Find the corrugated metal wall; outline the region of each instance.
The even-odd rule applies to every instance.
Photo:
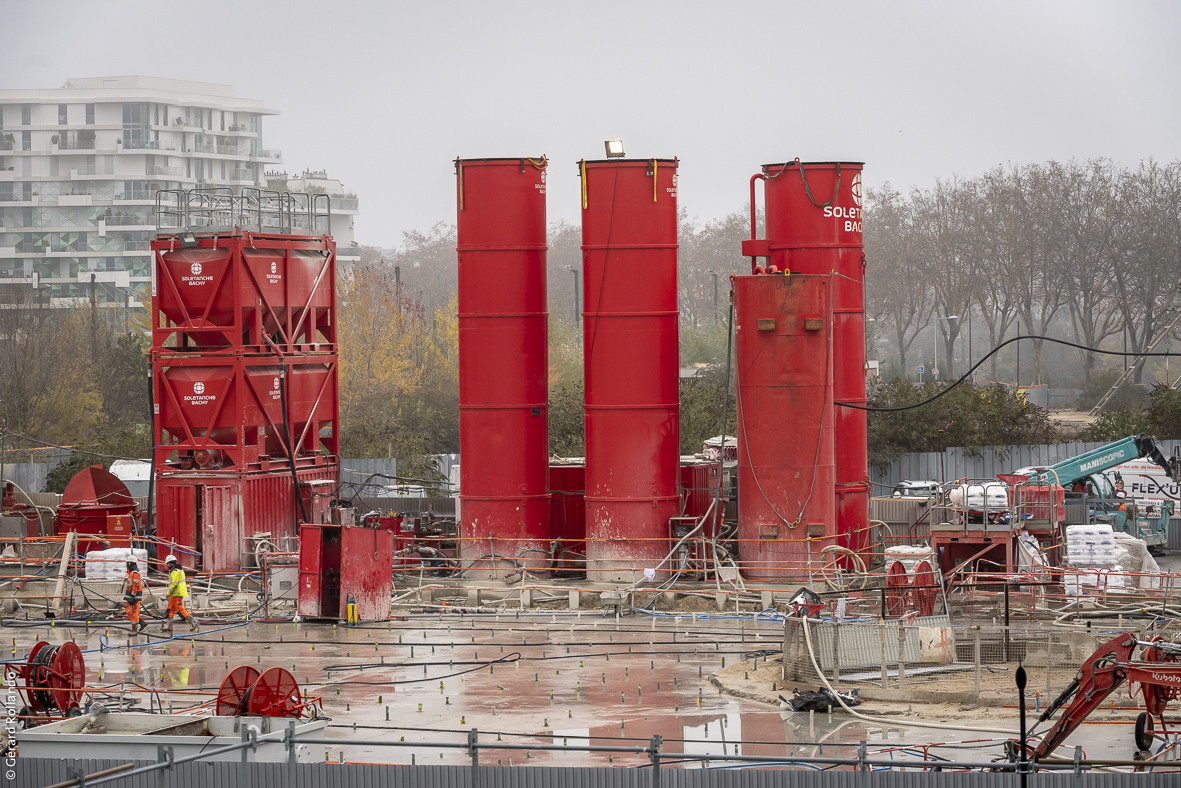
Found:
[[[568,788],[654,788],[653,774],[649,768],[505,767],[480,767],[478,783],[473,781],[470,766],[405,766],[366,764],[301,764],[201,762],[182,764],[165,773],[139,775],[109,783],[124,788],[208,788],[212,786],[251,786],[255,788],[382,788],[402,786],[418,788]],[[768,769],[673,769],[665,767],[659,771],[660,788],[991,788],[998,785],[1018,785],[1016,775],[961,772],[938,773],[829,771]],[[17,759],[13,784],[19,788],[37,788],[70,779],[75,768],[88,775],[126,762],[113,760],[66,761],[43,759]],[[1172,775],[1118,774],[1086,774],[1079,776],[1068,773],[1036,773],[1029,781],[1040,788],[1146,788],[1171,784]]]
[[[1100,442],[1073,442],[1069,443],[1023,446],[980,447],[976,456],[964,448],[950,448],[944,452],[912,453],[902,455],[881,471],[871,464],[870,477],[875,486],[873,495],[887,495],[900,480],[952,480],[961,478],[990,479],[1001,473],[1006,473],[1029,465],[1051,465],[1104,445]],[[1181,441],[1162,441],[1168,454],[1181,445]]]
[[[3,478],[13,482],[24,491],[31,493],[43,490],[46,484],[49,467],[48,463],[5,463],[3,473]]]

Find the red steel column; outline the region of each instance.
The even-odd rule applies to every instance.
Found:
[[[766,255],[769,270],[833,276],[834,401],[862,406],[866,405],[865,378],[864,250],[862,236],[862,162],[795,162],[764,165],[760,174],[765,186],[766,239],[762,248],[743,251]],[[867,420],[865,410],[837,406],[835,410],[836,440],[836,513],[841,545],[859,552],[869,548],[869,489],[867,457]]]
[[[614,160],[581,162],[583,250],[587,569],[590,580],[632,580],[643,568],[654,567],[669,552],[669,518],[679,514],[679,445],[676,160]]]
[[[835,543],[834,448],[831,312],[832,285],[830,276],[764,275],[733,277],[736,336],[739,544],[740,568],[748,580],[802,579],[825,564],[821,549]]]
[[[456,159],[457,197],[461,498],[460,555],[469,576],[490,577],[519,567],[539,571],[549,568],[550,508],[548,485],[548,434],[546,240],[546,159]]]

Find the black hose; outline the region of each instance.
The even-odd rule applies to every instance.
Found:
[[[149,384],[148,388],[149,412],[152,422],[150,432],[150,469],[146,520],[145,525],[145,532],[154,535],[155,491],[156,457],[155,453],[156,447],[155,439],[156,431],[156,419],[154,403],[154,379],[149,372]],[[149,546],[153,554],[157,553],[152,542]],[[156,556],[151,554],[150,558]]]
[[[299,507],[302,518],[301,522],[308,523],[309,519],[302,495],[300,493],[299,482],[295,466],[295,457],[289,425],[289,420],[288,400],[286,392],[286,366],[280,366],[280,390],[283,420],[284,438],[286,442],[286,448],[289,461],[291,475],[293,480],[295,497]]]
[[[734,305],[734,293],[732,285],[730,295],[730,300],[727,324],[727,344],[725,372],[723,390],[723,400],[721,434],[721,444],[719,448],[719,467],[717,489],[715,496],[715,522],[719,526],[715,531],[712,539],[717,540],[724,518],[724,503],[722,496],[725,459],[725,442],[728,423],[728,403],[731,369]]]

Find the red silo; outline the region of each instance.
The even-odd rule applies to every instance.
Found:
[[[834,448],[831,312],[832,277],[758,275],[733,277],[736,336],[738,471],[738,548],[742,573],[748,580],[797,579],[824,565],[821,549],[835,543]]]
[[[744,255],[766,257],[767,270],[833,276],[833,400],[860,407],[866,405],[864,281],[865,260],[862,236],[862,162],[803,162],[797,161],[766,165],[750,180],[753,217],[755,181],[763,180],[765,195],[766,239],[744,245]],[[865,410],[837,405],[835,412],[836,514],[841,545],[859,552],[869,548],[868,507],[870,494],[867,459],[867,419]]]
[[[463,518],[460,533],[460,554],[470,576],[491,576],[516,568],[547,569],[550,532],[548,461],[546,159],[456,159],[457,188],[460,452],[462,456],[460,490]]]
[[[668,552],[670,518],[679,515],[679,453],[676,160],[616,160],[581,162],[584,315],[587,577],[598,580],[630,580],[642,569],[655,566]]]

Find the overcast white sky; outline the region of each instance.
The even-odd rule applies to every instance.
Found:
[[[461,2],[388,0],[384,2],[205,0],[199,3],[0,0],[5,7],[0,88],[55,88],[71,77],[141,74],[231,84],[238,96],[258,99],[283,113],[263,126],[265,146],[281,148],[287,171],[325,168],[362,200],[355,233],[359,242],[396,247],[403,231],[455,220],[453,158],[548,154],[551,160],[548,218],[578,222],[577,159],[602,157],[604,138],[624,138],[629,156],[681,157],[679,196],[689,215],[705,221],[743,207],[749,178],[761,163],[789,159],[866,161],[865,182],[871,188],[888,181],[902,190],[954,175],[973,176],[999,163],[1104,156],[1131,165],[1144,158],[1181,159],[1181,2],[1141,0],[1034,2],[716,2],[617,2]]]

